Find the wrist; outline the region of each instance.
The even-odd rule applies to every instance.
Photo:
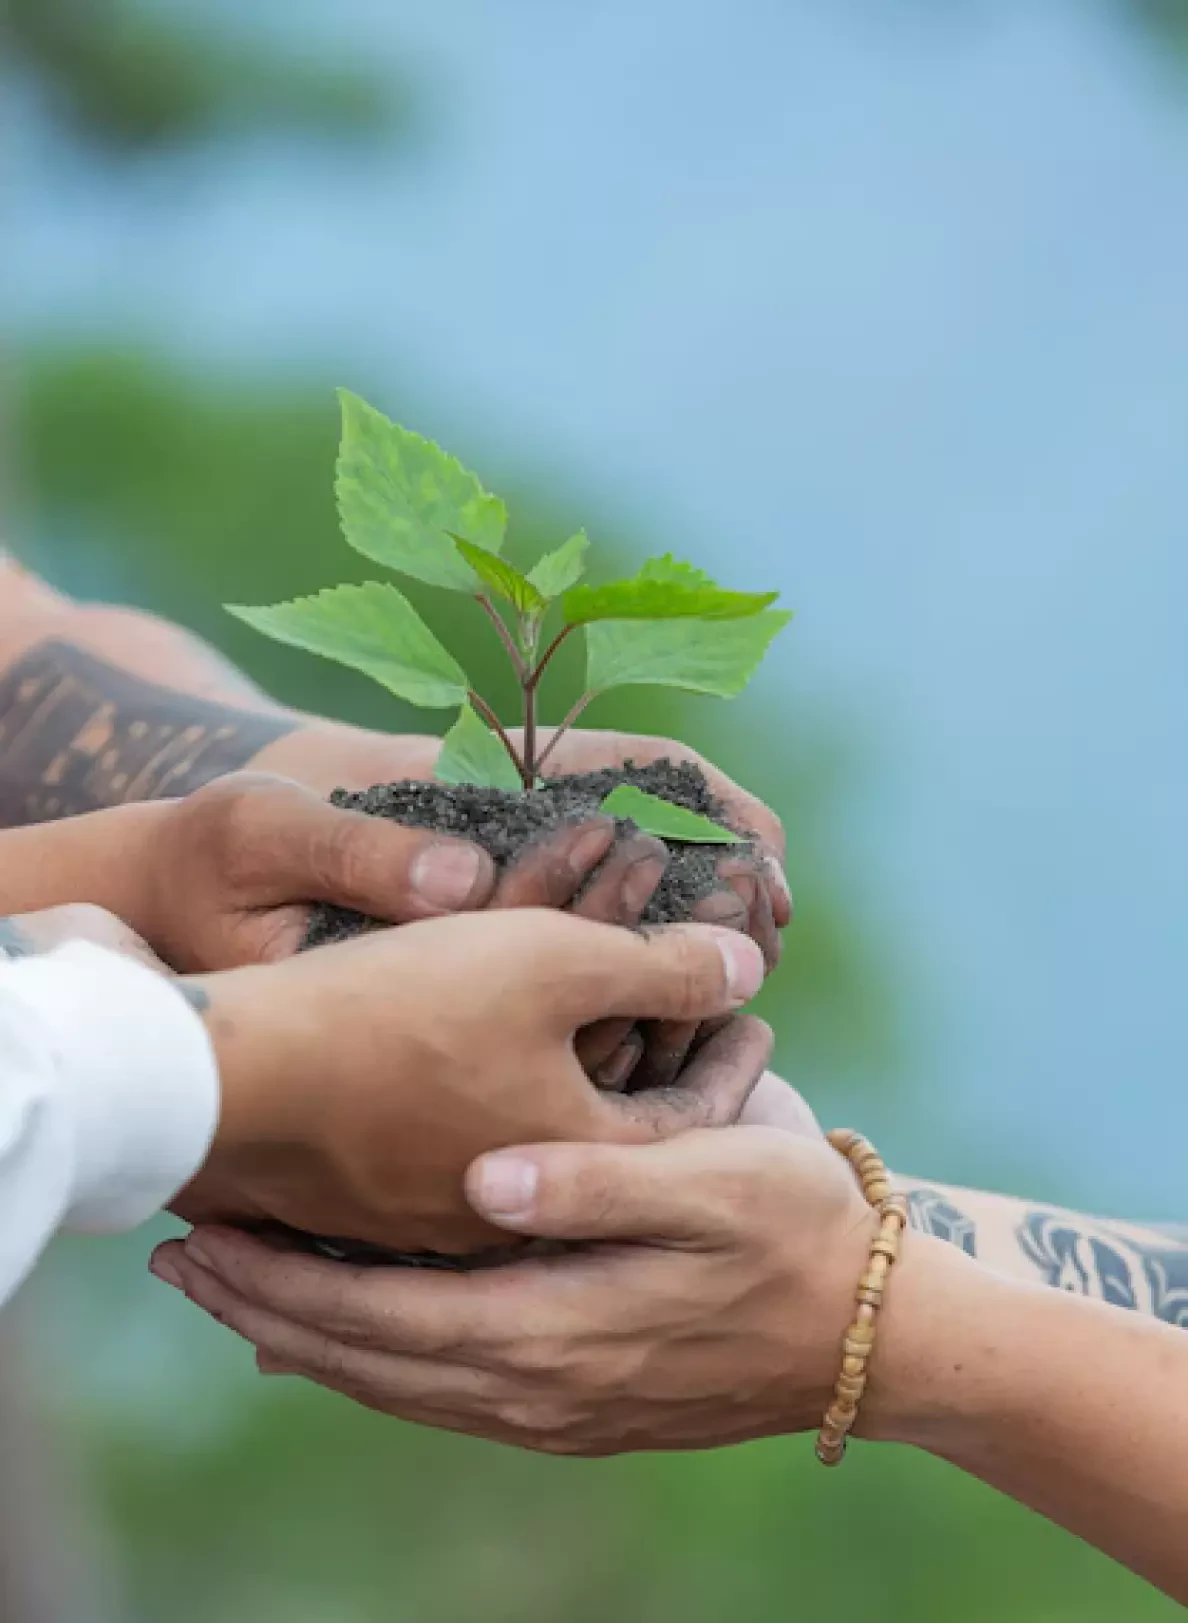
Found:
[[[305,1096],[308,1054],[318,1051],[318,1011],[307,1002],[279,995],[274,982],[281,970],[270,966],[255,966],[206,975],[182,977],[176,984],[202,1019],[218,1065],[222,1108],[209,1155],[200,1173],[184,1191],[173,1209],[189,1221],[263,1220],[269,1214],[264,1200],[274,1163],[280,1157],[291,1163],[302,1145],[313,1142]]]
[[[869,1383],[856,1430],[858,1436],[913,1445],[942,1456],[956,1452],[999,1419],[1004,1408],[996,1328],[1012,1321],[1015,1297],[1024,1289],[989,1271],[945,1241],[907,1229],[899,1259],[893,1269],[880,1315]]]
[[[30,913],[81,902],[100,907],[121,919],[145,939],[152,860],[168,816],[168,802],[122,806],[5,831],[6,862],[0,886],[0,913]]]

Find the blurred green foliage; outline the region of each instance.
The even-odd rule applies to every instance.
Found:
[[[843,1471],[826,1477],[801,1441],[777,1440],[710,1456],[654,1456],[596,1463],[545,1460],[393,1424],[315,1390],[255,1378],[245,1353],[228,1379],[215,1352],[223,1334],[180,1302],[145,1300],[152,1286],[134,1279],[135,1308],[123,1312],[122,1261],[139,1269],[142,1241],[116,1248],[68,1247],[65,1264],[104,1284],[84,1302],[86,1344],[126,1352],[148,1388],[153,1325],[175,1328],[185,1352],[170,1365],[177,1410],[190,1411],[218,1380],[219,1423],[175,1433],[153,1409],[57,1399],[83,1446],[100,1516],[115,1545],[134,1623],[448,1623],[479,1615],[488,1623],[698,1623],[832,1618],[842,1623],[1144,1623],[1178,1609],[1072,1539],[938,1463],[902,1451],[858,1449]],[[79,346],[24,354],[17,420],[28,503],[23,532],[34,561],[67,589],[142,604],[200,630],[290,702],[384,728],[416,727],[416,718],[351,673],[263,642],[220,612],[223,600],[266,601],[371,572],[337,538],[330,477],[337,426],[330,382],[187,375],[159,356]],[[799,912],[785,967],[767,995],[785,1069],[819,1099],[846,1073],[892,1075],[896,1032],[876,954],[829,876],[846,871],[838,820],[851,759],[831,726],[808,715],[794,684],[731,709],[656,691],[604,700],[591,721],[675,735],[699,745],[784,814]],[[406,89],[228,46],[180,9],[110,0],[1,0],[17,58],[81,142],[108,154],[233,129],[247,121],[357,130],[408,105]],[[520,525],[510,550],[522,560],[592,519],[522,470],[484,468],[481,445],[458,448],[509,501]],[[470,606],[425,589],[417,603],[446,636],[465,636]],[[623,537],[608,512],[591,528],[625,567],[668,537]],[[495,649],[475,638],[476,678],[505,705],[511,698]],[[422,426],[416,396],[388,379],[371,392],[392,415]],[[1141,0],[1131,9],[1181,34],[1184,8],[1169,0]]]
[[[339,66],[229,42],[191,15],[140,0],[0,0],[0,35],[7,59],[37,84],[54,111],[81,141],[118,152],[171,144],[252,125],[273,128],[280,124],[332,134],[360,134],[409,119],[414,106],[410,85],[372,74],[356,64]]]

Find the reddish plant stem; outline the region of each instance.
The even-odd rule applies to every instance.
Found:
[[[571,624],[563,627],[556,635],[548,646],[535,667],[526,679],[527,685],[534,690],[538,686],[545,669],[565,639],[577,628]]]
[[[523,772],[526,788],[534,788],[538,774],[538,767],[536,759],[537,739],[536,714],[536,687],[530,680],[522,683],[523,705]]]
[[[471,689],[468,694],[469,700],[476,711],[483,717],[499,739],[513,762],[525,788],[532,788],[533,779],[527,774],[524,762],[494,711],[478,693]]]
[[[549,758],[564,735],[569,730],[586,708],[597,696],[596,692],[592,691],[582,695],[556,730],[535,764],[536,775],[540,776]]]
[[[523,657],[501,616],[485,594],[480,594],[476,600],[493,624],[511,660],[518,678],[521,682],[525,681],[526,669]]]

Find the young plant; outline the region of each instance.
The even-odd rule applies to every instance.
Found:
[[[596,697],[618,686],[655,683],[729,698],[741,692],[790,614],[770,607],[778,594],[725,591],[699,570],[668,555],[648,561],[636,576],[596,586],[581,583],[587,567],[588,538],[580,531],[523,574],[500,555],[508,518],[503,502],[484,490],[475,476],[431,442],[397,425],[354,394],[340,390],[343,424],[335,487],[345,540],[368,559],[421,582],[472,596],[502,644],[521,690],[522,743],[516,747],[501,720],[403,594],[391,583],[346,584],[268,607],[228,606],[230,612],[266,635],[362,671],[413,705],[460,709],[444,740],[436,771],[439,780],[529,791],[539,782],[560,739]],[[738,837],[705,818],[625,784],[608,795],[603,808],[664,838],[728,844]],[[541,679],[560,647],[581,630],[587,643],[585,687],[543,747],[537,703]]]

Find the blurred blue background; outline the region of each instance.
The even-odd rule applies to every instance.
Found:
[[[709,701],[635,700],[602,718],[681,732],[773,800],[787,825],[800,920],[771,998],[784,1068],[829,1120],[856,1119],[902,1168],[1130,1215],[1183,1219],[1188,1044],[1181,984],[1188,955],[1188,551],[1188,5],[1175,0],[875,3],[871,0],[607,0],[594,8],[509,0],[414,6],[367,0],[71,5],[8,0],[3,251],[13,535],[43,571],[70,590],[142,603],[197,626],[293,701],[383,726],[417,725],[347,676],[254,643],[217,608],[332,582],[353,567],[335,533],[330,486],[339,381],[456,450],[513,504],[526,544],[585,524],[627,559],[670,546],[744,589],[779,588],[798,618],[729,719]],[[558,1465],[404,1430],[325,1398],[255,1382],[246,1357],[143,1279],[136,1244],[64,1252],[35,1292],[51,1407],[76,1443],[115,1618],[210,1623],[489,1619],[883,1619],[1146,1619],[1173,1609],[1069,1539],[930,1463],[866,1452],[840,1483],[816,1481],[801,1443],[774,1443],[711,1458]]]

